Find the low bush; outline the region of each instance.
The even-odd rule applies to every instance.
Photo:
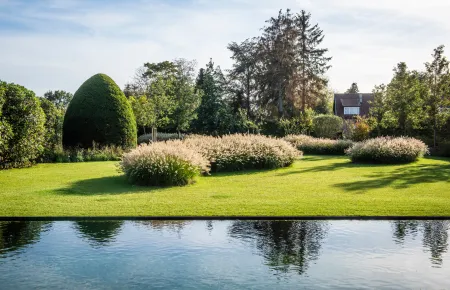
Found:
[[[80,162],[103,161],[117,161],[121,160],[121,156],[123,155],[124,151],[121,147],[113,146],[107,146],[100,148],[95,147],[93,148],[85,149],[81,148],[77,148],[63,149],[60,147],[52,151],[47,152],[39,161],[42,163],[57,163]]]
[[[129,152],[124,154],[120,166],[121,169],[125,174],[130,183],[139,185],[154,186],[185,185],[193,182],[195,177],[203,172],[209,172],[209,162],[199,153],[187,147],[180,141],[168,141],[141,145]]]
[[[157,136],[157,141],[165,141],[181,139],[183,138],[183,136],[182,134],[180,138],[177,133],[159,133],[158,131]],[[138,144],[146,143],[150,143],[152,140],[152,134],[150,133],[148,134],[146,134],[139,136],[137,140]]]
[[[347,150],[347,155],[351,158],[352,162],[357,162],[380,163],[386,164],[405,163],[413,162],[428,153],[428,147],[421,141],[413,138],[401,137],[396,138],[390,137],[377,137],[379,138],[370,139],[354,144],[351,148]]]
[[[353,142],[349,140],[336,140],[321,138],[317,138],[305,135],[289,135],[284,138],[284,140],[290,143],[298,149],[307,154],[332,155],[344,155],[346,150],[352,146]]]
[[[336,138],[341,131],[342,133],[343,127],[343,118],[333,115],[319,115],[313,118],[313,130],[316,137],[323,138]]]
[[[234,135],[226,135],[221,137],[201,136],[189,136],[185,138],[184,143],[190,148],[197,151],[207,158],[210,162],[212,171],[238,171],[248,169],[268,169],[284,167],[291,165],[302,153],[297,150],[287,142],[283,140],[259,135],[244,135],[236,134]]]

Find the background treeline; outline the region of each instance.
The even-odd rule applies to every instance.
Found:
[[[342,138],[358,141],[377,136],[407,136],[419,138],[431,146],[439,149],[439,153],[450,155],[450,80],[449,63],[444,54],[444,47],[440,46],[435,49],[431,59],[421,71],[409,70],[406,64],[401,62],[395,67],[391,83],[374,86],[374,100],[371,104],[370,115],[350,121],[332,116],[333,93],[324,74],[330,69],[328,50],[321,45],[325,35],[318,25],[311,23],[311,15],[303,10],[298,13],[280,10],[277,16],[269,19],[261,30],[261,34],[239,43],[232,42],[228,45],[233,63],[231,69],[224,71],[211,60],[203,67],[198,70],[196,61],[178,59],[156,63],[146,63],[136,70],[134,78],[124,86],[123,92],[132,108],[140,140],[147,141],[156,138],[156,130],[176,134],[166,136],[172,138],[181,134],[192,133],[218,136],[235,133],[258,133],[275,136],[297,135],[303,134],[334,139]],[[34,162],[104,160],[117,159],[122,151],[117,147],[97,148],[95,144],[85,149],[63,148],[62,143],[64,116],[73,94],[62,91],[49,91],[42,97],[36,97],[33,92],[17,84],[0,82],[0,168],[27,166]],[[347,92],[355,93],[359,92],[357,84],[353,83]]]

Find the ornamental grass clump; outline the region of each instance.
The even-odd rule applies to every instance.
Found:
[[[283,140],[259,135],[245,135],[235,134],[233,135],[226,135],[221,137],[201,136],[189,136],[185,138],[184,142],[188,147],[198,151],[210,161],[212,171],[237,171],[249,169],[269,169],[285,167],[290,165],[303,154],[297,150],[287,142]]]
[[[346,150],[352,146],[353,142],[349,140],[335,140],[323,138],[317,138],[305,135],[289,135],[284,138],[284,140],[290,143],[298,149],[302,151],[306,154],[331,155],[344,155]]]
[[[180,141],[167,141],[141,145],[128,153],[125,153],[120,163],[120,167],[130,182],[137,185],[158,186],[186,185],[192,183],[195,177],[203,173],[209,172],[209,162],[200,153],[188,148]]]
[[[389,137],[377,137],[379,138],[370,139],[354,144],[351,148],[347,150],[347,155],[351,158],[352,162],[393,164],[398,163],[408,163],[413,162],[428,153],[428,147],[421,141],[414,138],[402,137],[397,138]]]

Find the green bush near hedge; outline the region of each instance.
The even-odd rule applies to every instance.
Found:
[[[318,115],[313,118],[313,129],[315,137],[324,138],[331,138],[333,139],[337,137],[339,133],[343,131],[343,120],[341,117],[333,115]]]
[[[316,138],[311,136],[303,135],[289,135],[284,138],[285,140],[306,154],[331,155],[344,155],[346,150],[352,146],[353,142],[349,140],[335,140],[323,138]]]
[[[43,150],[43,144],[45,131],[44,127],[45,117],[43,110],[41,109],[39,100],[32,91],[27,89],[22,86],[11,83],[0,82],[0,168],[4,169],[9,168],[30,166],[39,156]]]
[[[124,148],[131,148],[136,146],[137,141],[136,122],[130,104],[121,90],[111,78],[104,74],[96,74],[84,82],[76,92],[66,111],[63,127],[63,145],[67,148],[76,147],[87,148],[91,148],[94,142],[102,146],[118,146]]]

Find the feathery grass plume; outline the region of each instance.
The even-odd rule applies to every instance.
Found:
[[[285,137],[284,136],[284,140],[290,143],[298,149],[302,151],[306,154],[332,155],[344,155],[346,150],[352,146],[353,142],[349,140],[335,140],[323,138],[317,138],[305,135],[289,135]]]
[[[291,165],[296,159],[302,156],[302,153],[297,150],[287,142],[283,140],[259,135],[245,134],[247,135],[237,134],[217,137],[193,135],[187,136],[183,142],[190,148],[199,152],[211,162],[211,171],[237,171],[249,169],[268,169],[284,167]]]
[[[387,164],[404,163],[408,163],[413,162],[424,156],[424,155],[429,153],[428,148],[423,142],[414,138],[404,137],[392,138],[394,137],[377,137],[379,138],[369,139],[362,142],[356,143],[350,148],[346,152],[353,162],[383,163]]]
[[[120,167],[130,182],[134,184],[152,186],[159,186],[184,185],[192,183],[195,177],[203,173],[209,172],[209,162],[199,153],[187,147],[181,141],[177,141],[158,142],[149,144],[139,145],[136,149],[124,154],[120,163]]]

